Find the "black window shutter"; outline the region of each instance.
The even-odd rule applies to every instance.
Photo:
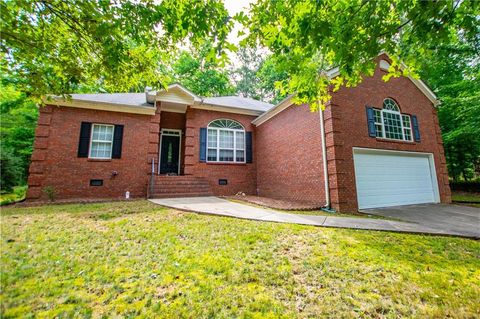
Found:
[[[246,154],[246,163],[252,163],[253,159],[252,148],[252,132],[246,132],[245,138]]]
[[[414,115],[412,115],[412,122],[414,134],[414,138],[415,142],[420,142],[420,134],[418,122],[417,117]]]
[[[371,107],[367,106],[366,109],[367,116],[368,128],[369,136],[372,137],[376,137],[376,130],[374,114],[374,109]]]
[[[206,160],[207,142],[207,129],[205,128],[200,128],[200,144],[199,159],[201,162],[205,162]]]
[[[86,122],[82,122],[81,125],[79,141],[78,150],[78,157],[88,157],[90,140],[91,131],[92,123]]]
[[[112,153],[112,158],[119,159],[121,158],[122,148],[123,134],[123,130],[124,126],[122,125],[115,125],[114,132],[113,142]]]

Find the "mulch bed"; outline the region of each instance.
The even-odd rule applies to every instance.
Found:
[[[257,205],[270,208],[285,210],[317,210],[322,207],[316,204],[301,202],[290,201],[275,199],[264,197],[249,195],[237,195],[235,196],[231,196],[226,198],[229,199],[238,200]]]

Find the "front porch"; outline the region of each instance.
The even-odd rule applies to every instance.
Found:
[[[256,171],[252,161],[252,133],[253,127],[251,123],[262,111],[228,105],[230,98],[217,100],[220,98],[202,99],[192,94],[182,87],[173,85],[166,91],[147,93],[147,99],[155,100],[156,112],[150,123],[148,161],[148,197],[173,197],[186,196],[233,195],[239,192],[250,194],[255,194]],[[213,131],[212,136],[218,138],[207,143],[208,131]],[[218,126],[208,126],[217,121],[222,123]]]

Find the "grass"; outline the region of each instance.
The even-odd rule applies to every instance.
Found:
[[[323,228],[251,221],[181,212],[157,206],[145,201],[74,205],[54,205],[39,207],[2,209],[1,228],[1,317],[48,318],[93,317],[196,318],[311,318],[354,317],[387,318],[410,317],[458,318],[477,317],[480,313],[478,298],[480,294],[480,242],[466,239],[354,230]]]
[[[240,199],[236,199],[228,198],[229,201],[242,204],[260,208],[270,209],[284,213],[297,214],[307,215],[324,216],[344,217],[361,218],[388,219],[382,216],[359,213],[353,214],[355,213],[335,212],[330,212],[319,210],[284,210],[276,208],[272,208],[245,201]],[[394,219],[389,218],[392,220]]]
[[[24,199],[26,195],[27,187],[28,186],[16,186],[18,187],[14,187],[13,191],[9,193],[4,193],[0,194],[0,206],[1,206],[16,202]]]
[[[461,204],[467,204],[468,206],[479,207],[480,207],[480,193],[475,193],[459,192],[456,192],[452,193],[452,200],[454,203]]]

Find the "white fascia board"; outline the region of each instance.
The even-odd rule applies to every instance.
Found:
[[[201,102],[202,100],[201,98],[186,88],[181,85],[177,83],[175,83],[173,84],[168,86],[167,91],[173,89],[178,89],[182,91],[193,98],[194,102]]]
[[[154,106],[150,107],[146,106],[138,106],[122,104],[112,103],[108,103],[95,101],[79,100],[72,99],[70,100],[66,100],[62,98],[56,98],[48,99],[44,98],[43,102],[48,105],[60,106],[77,108],[99,110],[114,112],[127,113],[149,115],[155,115],[156,110]]]
[[[252,121],[252,122],[255,126],[259,126],[287,108],[292,105],[292,99],[295,95],[296,94],[291,94],[293,95],[290,95],[280,102],[275,106]]]
[[[200,104],[194,103],[196,104],[191,105],[191,108],[205,110],[230,113],[238,114],[249,115],[257,116],[262,114],[264,112],[260,111],[238,108],[225,106],[221,105],[208,104],[198,103]]]

